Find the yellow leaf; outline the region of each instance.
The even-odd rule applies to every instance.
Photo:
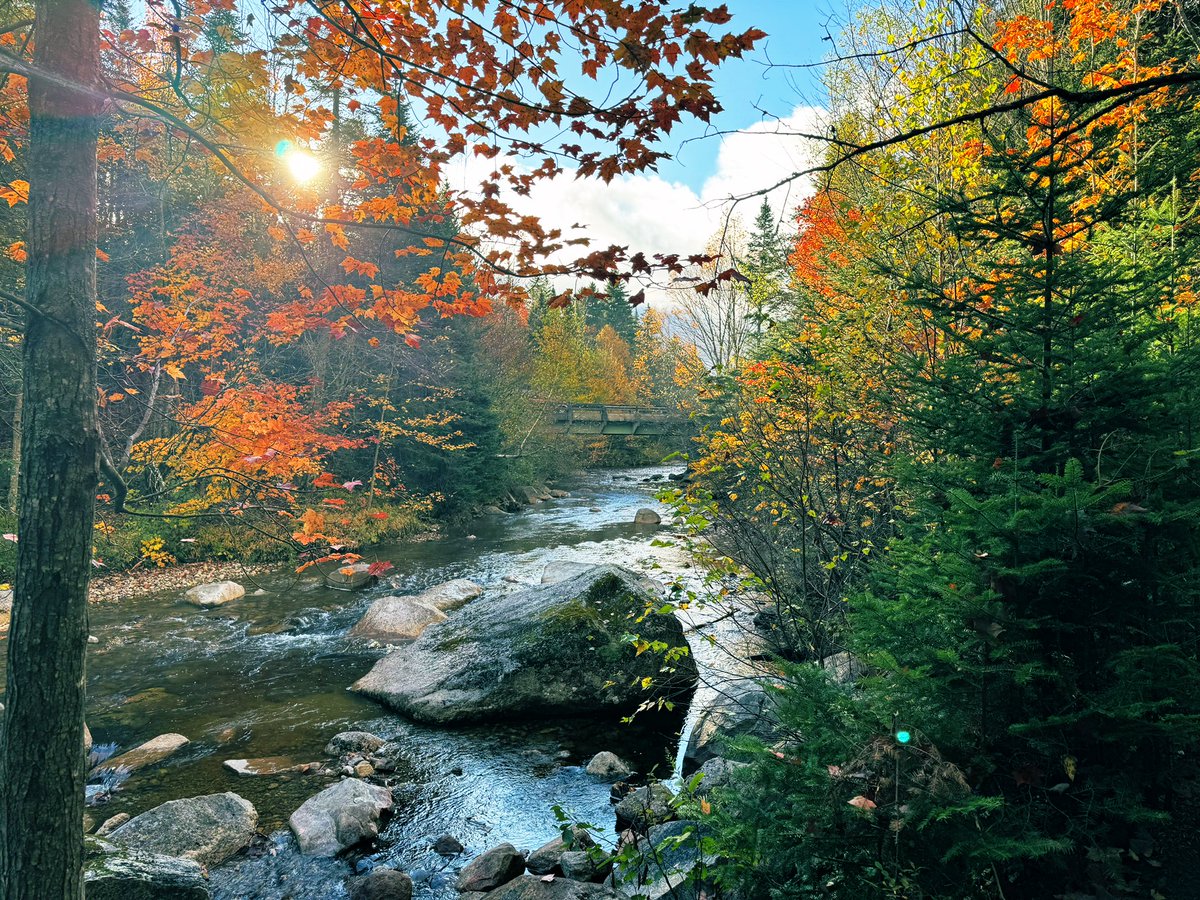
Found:
[[[168,364],[164,366],[164,370],[171,378],[178,380],[185,379],[185,376],[181,368],[175,364]]]

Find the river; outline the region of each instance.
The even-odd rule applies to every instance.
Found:
[[[597,472],[562,485],[571,494],[513,514],[478,520],[467,533],[372,552],[396,566],[379,585],[356,594],[328,590],[316,576],[280,575],[245,581],[248,597],[214,610],[198,610],[176,592],[93,607],[88,665],[89,725],[97,743],[116,742],[122,751],[163,732],[178,732],[191,739],[185,748],[155,769],[136,773],[107,804],[88,810],[96,822],[122,811],[136,814],[169,799],[233,790],[257,806],[261,831],[275,834],[258,852],[237,857],[211,873],[216,897],[270,900],[343,897],[341,882],[353,870],[385,864],[413,873],[419,899],[450,895],[456,865],[503,840],[532,850],[556,835],[555,804],[612,836],[615,822],[607,786],[588,778],[582,767],[600,749],[627,757],[643,773],[669,777],[683,713],[635,722],[555,719],[449,730],[411,724],[347,689],[383,652],[345,636],[375,597],[412,592],[455,578],[472,578],[493,595],[540,581],[543,566],[550,560],[618,563],[661,578],[688,569],[688,559],[678,548],[653,546],[663,529],[631,524],[639,506],[657,507],[653,496],[671,469],[659,467]],[[237,776],[222,765],[224,759],[287,756],[299,762],[324,760],[323,748],[335,732],[362,729],[404,743],[406,763],[398,770],[397,811],[375,847],[347,859],[311,860],[297,857],[285,824],[293,809],[329,782],[316,776]],[[429,850],[434,839],[448,832],[467,846],[460,860],[449,863]]]

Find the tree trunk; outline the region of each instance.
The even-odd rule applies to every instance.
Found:
[[[23,404],[24,398],[22,389],[17,391],[13,420],[12,459],[8,498],[8,508],[15,514],[19,508],[19,498],[21,443],[23,415]]]
[[[4,805],[0,846],[0,894],[9,900],[83,897],[82,864],[84,667],[87,631],[87,597],[95,495],[98,480],[95,317],[97,213],[96,148],[99,104],[95,96],[51,84],[52,77],[93,88],[99,81],[99,6],[85,0],[38,0],[35,6],[36,30],[35,70],[49,78],[30,78],[29,202],[27,296],[30,306],[24,344],[24,396],[17,575],[8,651],[5,726],[0,748]]]

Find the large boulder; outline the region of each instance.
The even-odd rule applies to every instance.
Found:
[[[302,853],[313,856],[333,856],[345,849],[378,834],[381,813],[393,806],[392,794],[387,788],[373,785],[354,778],[349,778],[327,788],[301,805],[289,819],[289,826],[295,835]]]
[[[102,842],[91,842],[85,860],[84,873],[85,893],[88,900],[196,900],[209,900],[211,895],[207,879],[201,865],[194,861],[164,855],[127,850],[123,851]]]
[[[194,586],[185,592],[185,599],[192,604],[205,608],[219,606],[245,596],[245,587],[233,581],[223,581]]]
[[[133,849],[191,860],[208,867],[216,866],[249,844],[255,833],[258,817],[254,806],[235,793],[228,792],[166,802],[135,817],[109,834],[111,842]]]
[[[655,697],[657,692],[674,695],[695,685],[696,667],[690,655],[683,655],[665,671],[660,653],[638,653],[626,636],[633,631],[646,641],[674,647],[687,645],[680,622],[672,615],[648,615],[641,623],[634,621],[656,602],[657,586],[651,581],[624,568],[608,565],[595,568],[559,584],[536,587],[495,599],[484,606],[469,606],[452,619],[429,628],[403,652],[389,654],[351,688],[416,720],[435,723],[482,721],[524,716],[583,715],[608,709],[623,710]],[[653,682],[656,691],[642,688],[645,678]]]
[[[105,760],[99,768],[114,769],[121,767],[134,771],[152,765],[165,759],[190,742],[181,734],[169,733],[158,736],[119,756]]]
[[[461,892],[490,891],[521,875],[525,870],[525,861],[522,855],[512,844],[504,843],[487,851],[463,868],[457,880],[456,887]]]
[[[627,900],[625,895],[603,885],[571,880],[566,878],[558,877],[550,881],[534,875],[522,875],[487,895],[488,900]]]

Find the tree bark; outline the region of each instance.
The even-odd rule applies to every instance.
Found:
[[[8,508],[15,514],[19,508],[19,498],[21,443],[23,415],[23,391],[18,390],[16,398],[13,420],[12,461],[8,498]]]
[[[29,202],[27,296],[31,308],[24,343],[23,425],[17,571],[8,653],[6,710],[0,757],[4,806],[0,829],[0,895],[10,900],[83,897],[82,864],[84,667],[87,631],[87,598],[95,496],[98,481],[95,316],[96,283],[98,102],[94,94],[65,88],[35,76],[30,79]],[[87,0],[37,0],[34,71],[90,88],[99,82],[99,7]]]

